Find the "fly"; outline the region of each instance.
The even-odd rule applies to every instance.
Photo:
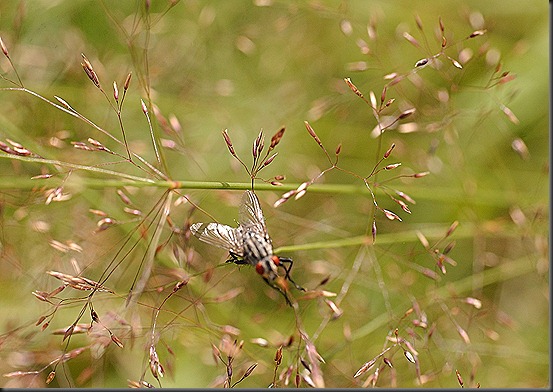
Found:
[[[290,281],[299,290],[306,291],[293,281],[290,274],[293,263],[292,259],[274,256],[271,240],[267,231],[259,200],[253,191],[247,190],[242,197],[239,209],[239,225],[235,228],[217,223],[195,223],[190,226],[191,233],[200,240],[209,244],[229,251],[229,259],[225,262],[230,262],[240,265],[248,264],[254,266],[257,271],[268,285],[277,290],[284,296],[287,304],[292,305],[287,295],[285,282],[278,283],[278,268],[282,267],[285,272],[285,279]]]

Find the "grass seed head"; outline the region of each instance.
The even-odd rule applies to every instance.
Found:
[[[426,58],[418,60],[415,64],[415,68],[421,67],[427,64],[429,60]]]
[[[369,93],[370,103],[372,108],[376,110],[377,109],[377,105],[375,93],[371,90]]]
[[[399,220],[400,222],[402,221],[400,217],[394,213],[386,209],[381,210],[383,211],[386,217],[390,220]]]
[[[448,254],[454,247],[456,243],[457,242],[453,241],[451,242],[445,247],[443,252],[444,254]]]
[[[358,96],[364,100],[366,102],[368,102],[364,96],[358,88],[352,83],[350,78],[344,78],[345,83],[346,83],[351,90]]]
[[[281,127],[279,131],[278,131],[272,136],[271,140],[270,149],[274,149],[278,144],[282,138],[285,131],[285,127]]]
[[[458,227],[459,223],[458,221],[454,221],[449,228],[446,234],[446,237],[450,236],[456,229]]]
[[[55,371],[51,371],[48,375],[45,381],[46,384],[50,384],[53,380],[55,377],[56,373]]]
[[[258,136],[254,141],[253,145],[252,146],[252,155],[254,159],[255,160],[261,153],[264,147],[264,140],[263,131],[261,130]]]
[[[128,205],[132,205],[132,203],[129,197],[120,189],[119,189],[116,191],[118,195],[124,204]]]
[[[279,347],[276,351],[274,360],[276,365],[278,366],[281,364],[282,360],[282,352],[283,348],[284,347],[280,346]]]
[[[63,106],[72,111],[73,111],[73,109],[65,100],[58,96],[54,96],[55,99],[60,102]]]
[[[414,356],[408,351],[404,351],[404,354],[408,361],[414,364],[416,363],[416,360]]]
[[[475,308],[477,309],[481,309],[482,307],[482,303],[479,299],[471,297],[467,297],[463,300],[468,304],[471,305]]]
[[[463,379],[462,378],[460,372],[456,369],[455,371],[458,382],[461,387],[465,386],[464,385]]]
[[[119,347],[122,348],[124,347],[122,341],[115,335],[111,333],[110,335],[111,341]]]
[[[132,73],[129,73],[126,78],[124,84],[124,90],[127,91],[129,87],[132,75]]]
[[[116,224],[116,221],[111,218],[107,217],[103,219],[102,219],[97,222],[97,230],[96,228],[95,232],[103,231],[111,227]]]
[[[387,90],[387,86],[384,86],[384,87],[381,93],[380,101],[381,105],[383,104],[386,98]]]
[[[363,365],[354,375],[353,377],[356,378],[360,376],[365,373],[373,367],[376,362],[378,358],[379,357],[376,357],[369,361],[364,364]]]
[[[400,166],[402,164],[400,163],[394,163],[396,164],[391,164],[384,167],[385,170],[392,170]]]
[[[513,113],[511,109],[504,105],[500,105],[500,108],[502,111],[513,124],[518,125],[520,122],[516,115]]]
[[[417,14],[414,15],[414,16],[417,27],[420,31],[423,31],[423,26],[422,21],[419,15]]]
[[[400,120],[412,115],[412,114],[416,112],[416,108],[411,108],[404,111],[399,115],[398,119]]]
[[[415,178],[421,178],[426,176],[431,173],[427,171],[428,172],[424,172],[416,173],[412,176]]]
[[[449,58],[455,67],[460,68],[458,69],[462,69],[463,67],[458,61],[452,58]]]
[[[477,30],[471,33],[468,38],[472,38],[483,35],[488,31],[485,29],[481,30]]]
[[[275,153],[269,157],[262,165],[260,168],[260,169],[265,167],[269,165],[276,157],[278,154],[279,153]]]
[[[404,32],[403,35],[404,38],[410,43],[417,48],[420,48],[420,44],[419,43],[412,35],[407,32]]]
[[[394,142],[386,152],[385,153],[383,157],[386,158],[384,159],[388,158],[395,147],[396,146]]]
[[[408,202],[412,204],[416,204],[416,201],[413,199],[408,195],[401,191],[397,191],[396,189],[396,194]]]
[[[269,342],[266,339],[262,338],[254,338],[250,340],[250,344],[251,343],[255,344],[261,347],[267,347],[269,346]]]
[[[228,130],[226,129],[222,131],[222,134],[225,140],[225,142],[228,148],[230,153],[235,157],[237,157],[231,140],[229,135],[228,134]]]
[[[114,81],[113,84],[113,93],[115,101],[117,102],[119,97],[119,92],[118,87],[116,81]]]
[[[81,61],[81,67],[82,65],[83,69],[89,78],[94,84],[97,88],[101,88],[99,79],[90,62],[82,52],[81,54],[83,61],[82,63]]]
[[[457,325],[457,331],[466,344],[470,344],[470,342],[471,342],[468,334],[461,326]]]
[[[305,126],[309,134],[313,137],[316,142],[320,145],[322,144],[321,141],[317,135],[314,130],[311,126],[307,121],[304,121]]]
[[[163,367],[159,361],[159,358],[154,346],[150,346],[149,355],[149,360],[150,370],[153,376],[157,380],[159,380],[159,377],[163,377],[164,375],[164,371]]]
[[[258,363],[254,363],[248,368],[244,374],[243,378],[245,378],[249,376],[255,369],[258,365]]]
[[[9,57],[10,59],[8,50],[4,42],[0,36],[0,46],[3,53],[9,60]]]
[[[140,100],[141,104],[141,108],[144,114],[148,115],[148,109],[146,104],[142,99]]]
[[[169,123],[174,132],[178,134],[182,133],[182,127],[180,123],[180,122],[175,115],[171,114],[169,117]]]

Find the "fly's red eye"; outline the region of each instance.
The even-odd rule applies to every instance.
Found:
[[[257,273],[261,275],[263,275],[265,273],[265,269],[261,262],[258,262],[255,267]]]
[[[280,260],[277,256],[273,255],[272,258],[273,261],[275,265],[279,266],[280,264]]]

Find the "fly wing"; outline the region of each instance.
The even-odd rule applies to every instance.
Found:
[[[239,221],[240,227],[254,232],[262,236],[267,239],[269,239],[261,207],[257,196],[251,191],[247,190],[242,197],[241,204],[239,210]]]
[[[243,249],[242,228],[235,228],[217,223],[193,223],[190,227],[192,234],[202,241],[214,246],[225,249],[232,252],[238,256],[243,256]]]

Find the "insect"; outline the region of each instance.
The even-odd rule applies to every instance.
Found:
[[[268,234],[259,200],[254,192],[247,190],[242,197],[239,209],[239,225],[235,228],[217,223],[195,223],[190,226],[191,233],[200,240],[209,244],[229,251],[229,259],[225,262],[230,262],[239,265],[249,264],[255,267],[257,273],[261,275],[264,280],[268,285],[277,290],[283,295],[288,305],[292,305],[287,294],[286,280],[290,281],[298,290],[305,291],[305,289],[295,283],[291,277],[290,273],[293,263],[292,259],[274,256],[271,240]],[[284,282],[278,274],[278,267],[283,267],[285,273]]]

